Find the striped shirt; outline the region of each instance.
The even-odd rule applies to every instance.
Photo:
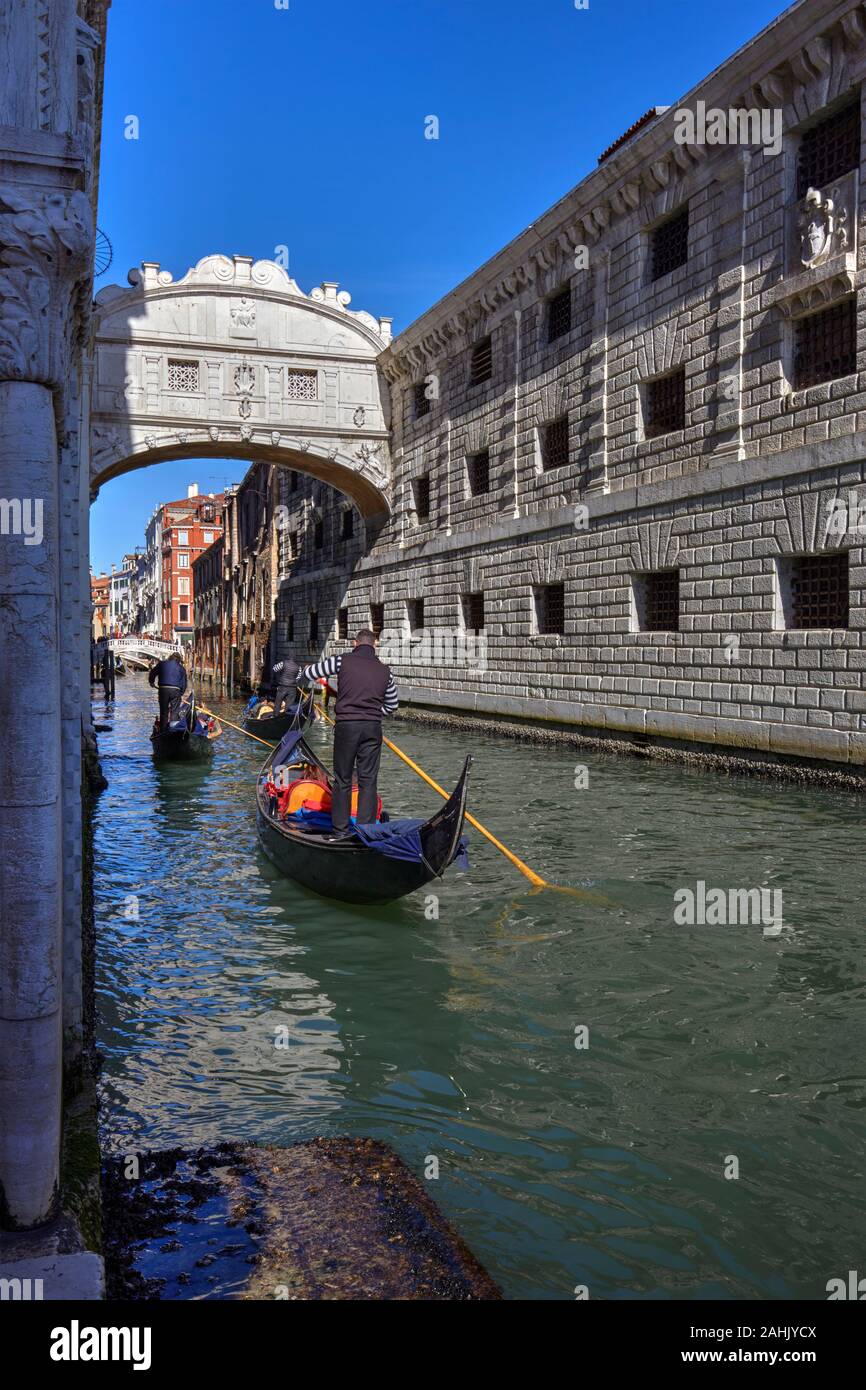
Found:
[[[302,669],[302,676],[312,680],[319,680],[325,678],[339,676],[342,659],[342,654],[326,658]],[[397,687],[393,674],[389,672],[389,678],[382,705],[382,714],[386,716],[394,715],[399,704]]]

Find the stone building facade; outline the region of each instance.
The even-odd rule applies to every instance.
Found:
[[[862,764],[866,758],[864,604],[866,514],[864,216],[859,204],[866,38],[863,6],[812,0],[794,6],[674,107],[651,110],[571,193],[382,350],[378,364],[390,390],[392,515],[371,543],[361,523],[344,533],[347,502],[309,477],[282,487],[295,557],[282,567],[277,609],[279,649],[335,648],[360,624],[384,628],[405,699],[451,711],[547,721],[594,733]]]
[[[193,565],[196,664],[203,672],[244,690],[256,687],[273,652],[275,596],[280,559],[280,490],[278,476],[283,472],[270,462],[253,463],[240,484],[227,491],[224,501],[223,536],[198,556]]]

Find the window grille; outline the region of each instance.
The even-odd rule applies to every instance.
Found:
[[[370,628],[376,638],[378,639],[384,627],[384,603],[370,603]]]
[[[684,369],[646,384],[646,405],[645,436],[649,439],[685,428],[685,370]]]
[[[475,344],[471,351],[470,364],[470,382],[473,386],[492,379],[492,343],[489,336]]]
[[[468,463],[468,473],[471,496],[477,496],[489,492],[490,486],[490,459],[489,450],[485,450],[470,456]]]
[[[318,623],[318,612],[310,609],[308,617],[308,636],[310,643],[314,643],[318,641],[319,628]]]
[[[199,388],[199,367],[197,362],[180,359],[168,359],[167,369],[168,373],[168,389],[181,392],[196,392]]]
[[[649,631],[679,631],[679,570],[668,570],[647,574],[644,578],[644,614],[643,629]]]
[[[652,233],[651,246],[651,277],[654,282],[687,261],[688,253],[689,212],[687,203],[681,210],[655,228]]]
[[[539,633],[565,635],[565,587],[563,583],[556,583],[541,587],[537,592],[536,600],[538,627]]]
[[[847,628],[849,623],[849,569],[848,552],[831,553],[793,558],[790,562],[791,610],[791,626],[798,629],[821,628]]]
[[[860,99],[802,133],[798,155],[797,190],[798,197],[804,197],[810,188],[826,191],[832,182],[860,166]]]
[[[481,632],[485,627],[485,609],[483,592],[475,592],[463,595],[464,623],[467,631]]]
[[[341,540],[348,540],[352,538],[354,534],[354,509],[350,507],[343,510],[341,518]]]
[[[414,493],[415,509],[418,520],[425,520],[430,517],[431,501],[430,474],[425,474],[415,480],[414,485]]]
[[[426,394],[426,382],[423,381],[415,384],[413,389],[414,395],[414,415],[416,419],[422,418],[430,412],[431,406],[431,400]]]
[[[857,368],[856,300],[851,296],[816,313],[805,316],[795,322],[794,377],[794,389],[801,389],[854,373]]]
[[[345,640],[348,636],[349,611],[347,607],[341,607],[338,611],[338,638]]]
[[[572,326],[571,303],[571,289],[569,285],[548,301],[548,342],[552,342],[570,332]]]
[[[424,628],[424,600],[420,598],[408,600],[407,606],[410,628],[413,632]]]
[[[294,369],[287,369],[287,396],[289,400],[310,401],[317,401],[317,373]]]
[[[545,471],[565,466],[569,461],[569,421],[567,415],[545,426],[543,434],[542,459],[542,466]]]

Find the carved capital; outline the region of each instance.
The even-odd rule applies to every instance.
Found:
[[[92,263],[94,231],[91,207],[83,192],[44,191],[11,185],[0,185],[0,379],[28,381],[57,387],[67,380],[73,344],[82,330],[83,309],[82,292],[87,286]]]

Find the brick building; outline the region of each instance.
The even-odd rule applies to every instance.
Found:
[[[814,2],[794,6],[673,107],[653,108],[600,158],[599,166],[547,213],[395,339],[378,360],[390,392],[393,513],[372,539],[342,497],[316,480],[283,475],[281,499],[288,509],[277,606],[279,647],[331,647],[363,623],[386,629],[404,696],[436,708],[555,722],[603,735],[670,740],[857,763],[864,762],[864,598],[866,335],[864,212],[859,205],[866,39],[860,6]],[[479,632],[483,645],[460,643]]]
[[[157,634],[167,640],[182,642],[192,641],[194,625],[193,616],[193,565],[198,556],[222,534],[225,494],[201,496],[193,483],[186,499],[164,504],[159,510],[158,524],[153,527],[154,536],[158,536],[161,556],[160,572],[160,628]]]
[[[95,576],[91,573],[90,580],[92,620],[91,625],[92,640],[96,641],[109,635],[109,613],[111,576],[106,574]]]
[[[270,463],[252,464],[240,485],[225,494],[223,539],[194,561],[194,585],[197,598],[195,613],[195,638],[197,659],[205,670],[213,671],[225,682],[253,689],[271,657],[280,555],[280,480],[285,473]]]

